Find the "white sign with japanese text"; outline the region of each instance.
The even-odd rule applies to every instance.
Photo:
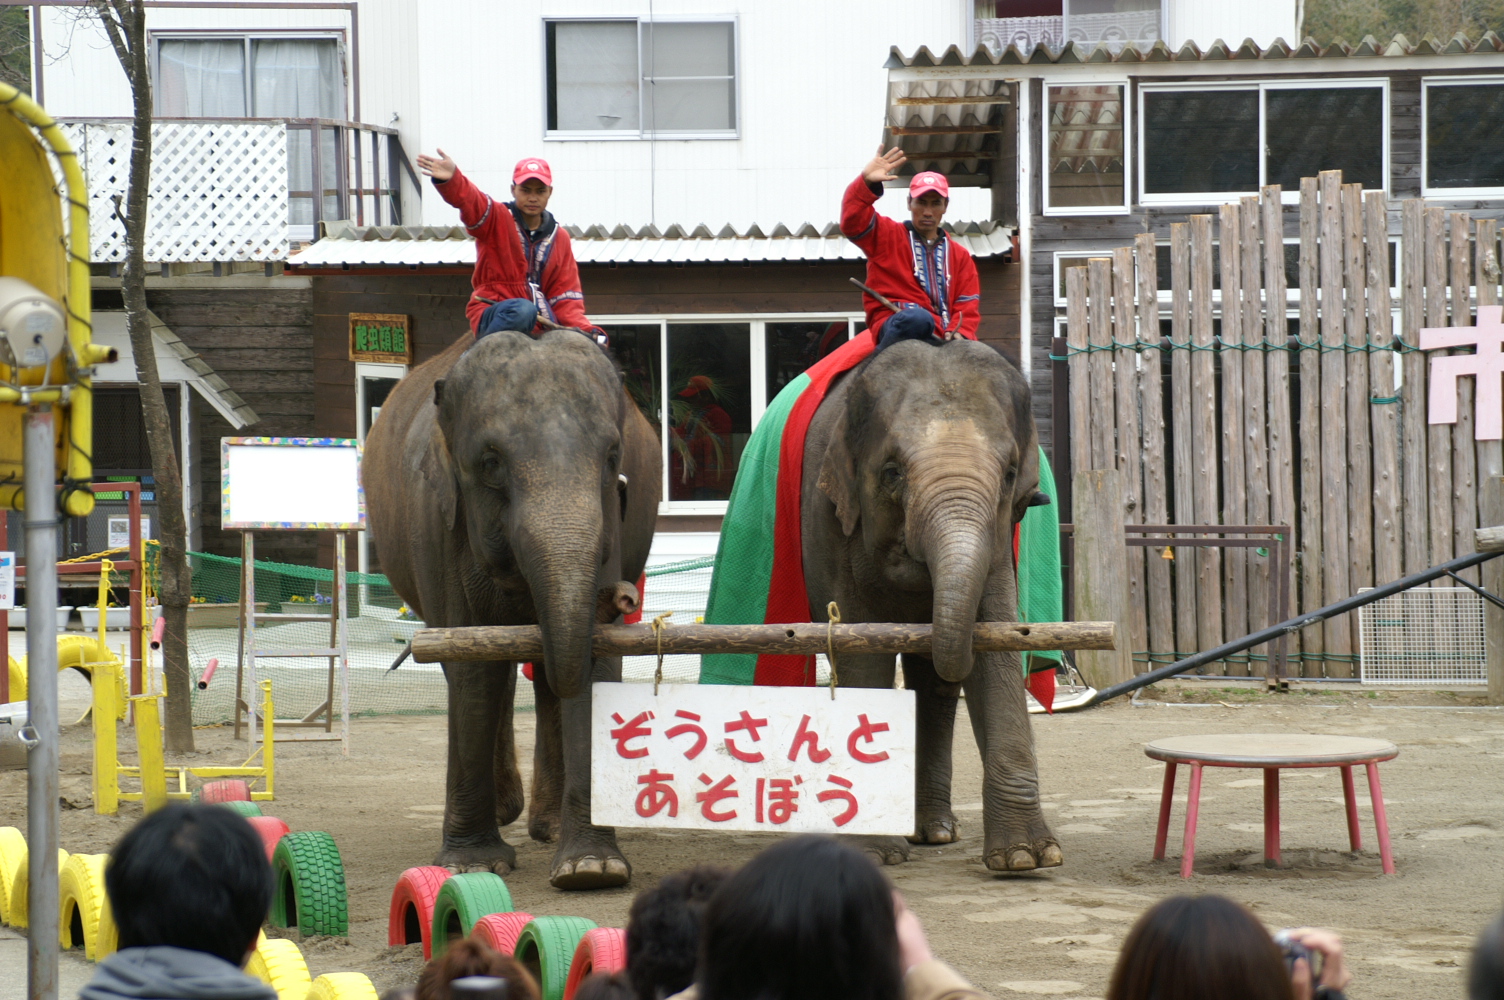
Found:
[[[906,835],[914,831],[915,699],[911,690],[840,688],[833,700],[828,688],[713,685],[660,685],[656,696],[650,684],[598,683],[593,685],[592,730],[592,823],[605,826],[776,832]]]
[[[9,610],[15,608],[15,588],[16,564],[14,552],[0,552],[0,610]]]

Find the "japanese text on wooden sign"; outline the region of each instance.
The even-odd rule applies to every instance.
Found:
[[[412,356],[409,316],[401,314],[350,313],[349,318],[349,360],[360,362],[411,364]]]
[[[592,822],[600,826],[907,835],[914,826],[915,700],[910,690],[840,688],[834,700],[827,689],[712,685],[660,685],[657,695],[647,684],[601,683],[593,684],[592,727]]]

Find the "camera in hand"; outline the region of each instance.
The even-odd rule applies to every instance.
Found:
[[[1319,980],[1320,970],[1320,953],[1314,952],[1293,937],[1289,928],[1277,932],[1273,939],[1281,951],[1289,971],[1293,974],[1295,962],[1303,957],[1307,962],[1313,984]]]

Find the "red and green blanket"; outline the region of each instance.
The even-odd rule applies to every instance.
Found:
[[[805,437],[814,415],[834,380],[872,354],[876,341],[866,330],[790,382],[771,402],[742,454],[721,533],[705,618],[706,623],[733,624],[810,622],[802,555],[800,507]],[[1019,565],[1019,621],[1060,621],[1062,611],[1058,509],[1054,504],[1031,508],[1016,531],[1015,547]],[[815,683],[810,657],[793,655],[715,654],[702,657],[701,683],[794,686]],[[1024,653],[1024,669],[1038,698],[1047,705],[1052,700],[1058,652]],[[1054,482],[1041,449],[1040,490],[1054,499]]]

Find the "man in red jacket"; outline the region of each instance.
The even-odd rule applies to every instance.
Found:
[[[896,315],[869,295],[863,295],[868,328],[878,337],[878,351],[900,339],[924,339],[937,342],[960,336],[975,340],[980,319],[978,275],[970,252],[938,228],[948,206],[948,182],[936,172],[922,172],[912,177],[908,198],[911,221],[901,224],[878,213],[875,208],[884,181],[896,179],[896,171],[907,159],[898,147],[884,153],[879,145],[878,153],[844,192],[840,231],[868,256],[866,283],[900,308]]]
[[[535,157],[525,158],[515,166],[511,191],[514,201],[499,204],[475,186],[441,148],[437,157],[418,155],[418,169],[430,178],[445,201],[459,209],[462,223],[476,240],[477,258],[473,276],[473,294],[465,309],[473,332],[479,337],[502,329],[533,333],[540,317],[558,325],[580,329],[605,346],[606,332],[590,323],[585,314],[579,276],[569,235],[546,209],[552,192],[551,171],[546,161]]]

